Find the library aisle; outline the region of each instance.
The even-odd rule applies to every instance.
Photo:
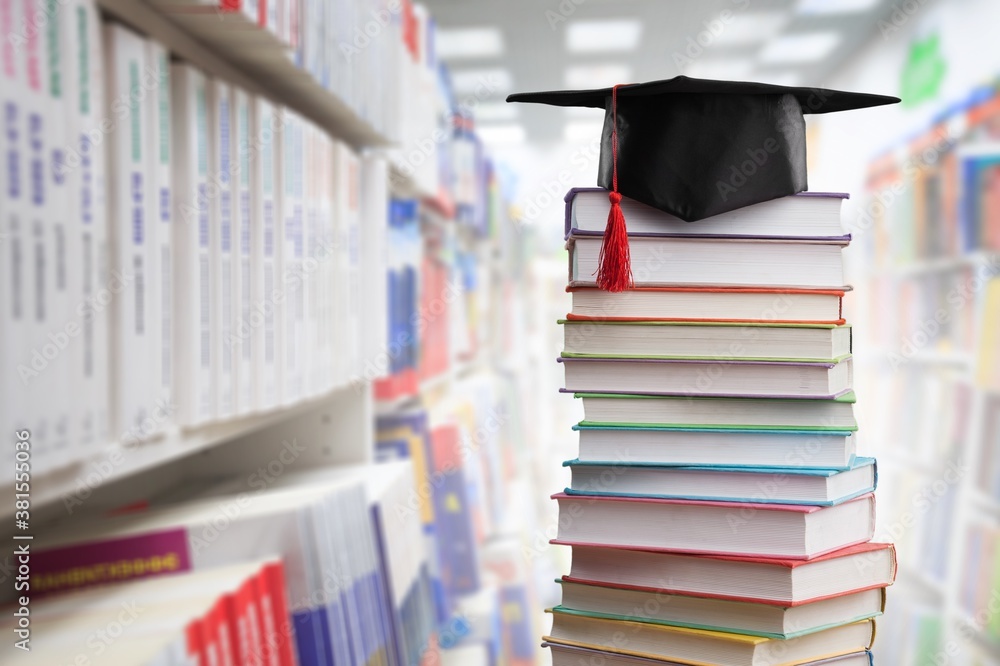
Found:
[[[509,666],[655,663],[626,645],[619,655],[541,647],[571,602],[602,588],[562,579],[571,566],[571,548],[556,544],[578,515],[558,512],[585,473],[577,444],[666,446],[663,421],[594,417],[598,409],[641,412],[637,403],[594,392],[575,396],[566,374],[601,326],[567,314],[643,319],[643,295],[676,296],[695,324],[731,284],[709,277],[696,290],[660,284],[631,300],[602,302],[603,292],[566,286],[591,279],[566,247],[571,234],[601,236],[609,201],[585,209],[599,172],[605,109],[506,104],[512,92],[606,87],[683,76],[860,91],[900,97],[900,105],[805,117],[809,191],[851,194],[843,203],[839,230],[826,238],[846,269],[834,292],[814,289],[828,316],[770,317],[848,331],[844,353],[801,354],[847,369],[857,420],[833,429],[848,456],[822,474],[870,469],[872,484],[846,500],[858,506],[878,484],[874,540],[895,543],[894,586],[854,628],[875,617],[874,661],[895,666],[1000,666],[1000,53],[995,44],[1000,7],[994,0],[511,0],[500,3],[439,0],[0,0],[0,429],[5,472],[0,537],[1,664],[157,666]],[[677,399],[692,459],[674,468],[704,471],[716,438]],[[854,562],[871,601],[885,585],[870,569],[883,547]],[[727,423],[747,447],[780,440],[779,426],[753,431]],[[679,609],[668,631],[711,633]],[[647,220],[635,201],[623,203],[633,233]],[[668,597],[693,613],[705,611],[693,594]],[[633,333],[637,349],[673,327]],[[870,663],[863,645],[834,663]],[[591,474],[621,474],[629,453]],[[610,557],[636,562],[649,551],[635,546]],[[694,346],[715,333],[706,325],[682,340]],[[599,229],[581,231],[585,214],[599,209]],[[622,602],[616,620],[649,617]],[[795,640],[796,631],[745,634]],[[662,262],[668,269],[689,259],[676,252]],[[747,595],[711,607],[735,611]],[[777,216],[805,237],[804,221]]]

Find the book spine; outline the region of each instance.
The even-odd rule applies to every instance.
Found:
[[[322,359],[322,374],[320,383],[323,390],[330,390],[337,384],[334,372],[334,358],[338,351],[335,345],[335,330],[338,325],[334,315],[334,305],[335,291],[333,255],[331,250],[334,232],[334,211],[335,207],[333,173],[333,140],[322,132],[320,154],[320,171],[317,184],[319,200],[319,235],[314,244],[314,250],[318,264],[318,277],[321,293],[319,300],[320,315],[319,320],[319,337]]]
[[[349,364],[345,378],[360,376],[362,369],[361,339],[362,281],[360,242],[361,216],[361,178],[359,158],[346,144],[342,144],[346,171],[346,206],[347,224],[344,253],[347,268],[348,302],[348,316],[345,323],[349,334],[348,359]]]
[[[364,157],[362,167],[361,254],[363,319],[361,326],[366,333],[362,340],[360,379],[373,380],[385,376],[387,368],[382,355],[388,347],[388,328],[387,315],[388,309],[387,252],[388,218],[388,172],[387,163],[383,158],[370,155]]]
[[[315,395],[321,390],[322,366],[322,351],[319,346],[321,342],[317,322],[321,300],[320,290],[321,284],[316,271],[316,244],[319,239],[319,214],[316,188],[318,175],[319,143],[323,132],[309,123],[303,123],[303,186],[302,271],[304,319],[303,336],[304,346],[311,354],[310,363],[304,365],[303,395],[308,396]]]
[[[57,355],[51,351],[46,358],[45,341],[49,326],[48,315],[50,286],[46,267],[51,266],[51,248],[49,243],[51,211],[48,199],[50,193],[46,176],[49,169],[46,140],[48,127],[46,89],[48,60],[44,52],[43,38],[37,30],[26,30],[21,59],[22,77],[26,84],[24,97],[25,195],[26,206],[23,212],[24,264],[24,304],[27,323],[25,353],[20,365],[29,371],[21,374],[26,396],[26,414],[32,437],[34,472],[42,472],[51,467],[50,448],[52,440],[50,413],[44,401],[51,382],[50,360]],[[22,0],[22,23],[45,11],[40,0]]]
[[[145,62],[144,44],[141,38],[122,26],[107,25],[105,32],[108,47],[105,52],[109,111],[119,119],[117,131],[111,133],[107,158],[114,169],[109,182],[109,202],[112,276],[119,275],[129,284],[112,300],[112,382],[113,404],[116,411],[115,430],[120,439],[140,438],[148,413],[150,390],[148,373],[133,370],[149,363],[149,282],[147,201],[149,189],[144,154],[143,138],[147,132],[140,103]]]
[[[232,343],[234,306],[233,299],[233,232],[231,176],[232,148],[230,86],[222,81],[214,80],[210,85],[209,123],[210,153],[209,191],[212,264],[211,273],[211,299],[214,322],[212,329],[213,375],[215,383],[215,419],[227,419],[234,413],[234,347]]]
[[[71,7],[52,0],[45,0],[44,8],[49,17],[44,29],[45,55],[48,62],[48,76],[44,83],[47,93],[46,107],[49,129],[45,134],[50,146],[46,167],[49,183],[50,213],[47,243],[50,248],[51,266],[48,267],[49,302],[48,323],[44,349],[53,343],[58,352],[46,373],[48,382],[44,402],[51,413],[51,451],[53,466],[64,465],[76,455],[76,414],[73,396],[79,389],[75,358],[79,350],[72,325],[73,302],[78,301],[77,290],[79,286],[70,276],[75,273],[79,237],[70,233],[72,221],[69,198],[76,188],[77,172],[72,168],[69,154],[72,122],[72,107],[67,95],[70,56],[64,38],[67,24],[71,23]]]
[[[283,228],[280,237],[280,252],[282,263],[280,271],[284,305],[284,321],[282,403],[288,405],[296,403],[303,395],[304,342],[305,288],[302,277],[302,225],[303,221],[302,190],[302,122],[298,116],[286,109],[282,140],[282,190]]]
[[[28,415],[27,387],[31,379],[30,358],[25,358],[21,350],[28,349],[29,332],[26,302],[27,281],[26,240],[24,215],[26,210],[25,137],[26,133],[25,114],[26,80],[20,60],[23,52],[5,44],[0,49],[0,114],[0,152],[4,157],[0,169],[0,262],[7,268],[0,272],[0,338],[6,341],[0,350],[0,399],[5,407],[0,413],[0,426],[5,433],[22,432],[32,425]],[[13,35],[19,25],[23,3],[19,0],[0,0],[0,31],[6,35]],[[2,457],[3,462],[16,460],[13,446]]]
[[[235,253],[233,286],[236,297],[236,314],[233,334],[234,350],[237,361],[236,376],[237,393],[236,398],[237,413],[246,414],[254,409],[253,343],[254,339],[250,313],[252,305],[252,221],[250,115],[251,102],[245,92],[233,89],[234,172],[233,176],[234,200],[234,225]]]
[[[150,246],[150,271],[156,288],[151,291],[151,334],[152,422],[157,430],[163,430],[173,411],[173,342],[174,332],[173,269],[171,211],[172,200],[171,177],[171,89],[169,55],[164,46],[148,40],[146,57],[152,90],[147,90],[147,157],[149,162],[150,196],[149,225],[156,242]]]
[[[182,424],[197,425],[209,420],[213,413],[210,280],[210,240],[208,194],[208,118],[206,80],[203,74],[191,66],[175,65],[172,71],[173,140],[174,154],[172,177],[174,188],[173,242],[175,263],[174,277],[177,386],[176,393]]]
[[[255,102],[254,126],[255,142],[259,143],[260,166],[254,170],[259,186],[254,186],[254,191],[259,193],[259,205],[254,208],[256,216],[259,264],[257,285],[254,291],[254,307],[261,320],[256,343],[257,361],[256,403],[259,409],[266,409],[277,405],[279,398],[279,371],[278,367],[279,315],[281,305],[276,297],[278,270],[276,251],[276,238],[280,208],[278,170],[278,159],[280,148],[280,117],[269,103],[259,98]]]
[[[78,309],[82,323],[84,386],[80,399],[88,408],[81,412],[80,432],[93,434],[93,438],[83,437],[82,442],[93,442],[93,447],[102,447],[109,439],[110,415],[109,312],[104,298],[109,297],[112,284],[109,267],[106,152],[100,145],[104,133],[101,128],[106,119],[103,91],[105,85],[102,52],[100,16],[94,0],[78,0],[76,7],[78,34],[81,44],[79,55],[79,105],[82,122],[78,142],[81,159],[80,180],[82,188],[79,207],[82,224],[81,241],[84,297]]]

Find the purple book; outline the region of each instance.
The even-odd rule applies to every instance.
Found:
[[[691,223],[624,196],[621,203],[629,235],[639,237],[673,237],[831,241],[850,241],[851,236],[843,231],[840,221],[841,203],[850,196],[845,193],[805,192],[756,204]],[[599,188],[571,188],[565,197],[565,236],[602,236],[610,207],[606,189]]]

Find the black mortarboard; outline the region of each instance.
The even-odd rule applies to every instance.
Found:
[[[672,79],[584,91],[558,91],[512,94],[506,101],[606,109],[597,185],[611,190],[612,208],[604,243],[598,285],[617,292],[631,285],[627,238],[618,203],[622,194],[690,222],[743,207],[807,190],[805,125],[803,113],[827,113],[897,103],[896,97],[813,88],[789,87],[759,83],[704,80],[679,76]]]

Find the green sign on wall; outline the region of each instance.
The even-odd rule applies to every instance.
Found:
[[[937,97],[947,69],[947,64],[941,52],[939,34],[935,33],[923,39],[914,40],[911,44],[907,59],[901,75],[900,96],[904,106],[913,107]]]

